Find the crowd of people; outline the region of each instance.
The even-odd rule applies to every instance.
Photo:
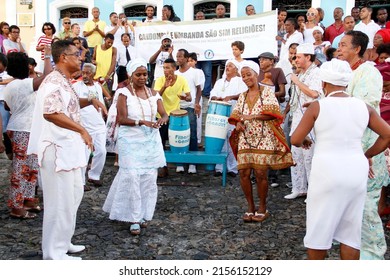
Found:
[[[37,194],[38,185],[42,189],[44,206],[42,246],[44,259],[81,259],[70,255],[84,250],[85,246],[72,244],[77,212],[84,192],[103,185],[102,176],[107,152],[116,154],[115,166],[120,166],[102,207],[111,219],[129,223],[131,235],[139,235],[153,218],[158,195],[157,179],[169,176],[164,150],[169,148],[169,116],[178,110],[189,118],[189,151],[196,151],[201,147],[203,99],[232,106],[222,151],[227,152],[227,174],[233,177],[239,176],[242,190],[248,205],[242,217],[243,222],[264,222],[272,215],[267,206],[269,186],[278,187],[280,170],[291,174],[291,193],[285,194],[285,199],[306,198],[307,226],[304,242],[310,259],[324,259],[334,241],[340,242],[340,259],[382,259],[387,249],[381,217],[390,215],[390,207],[386,205],[387,187],[390,183],[390,93],[390,26],[385,8],[378,10],[377,23],[372,20],[372,8],[355,6],[347,17],[339,6],[334,9],[334,23],[327,27],[323,26],[324,11],[320,8],[309,8],[306,14],[291,18],[283,7],[278,12],[277,53],[266,52],[259,54],[257,62],[245,58],[245,43],[237,40],[231,43],[232,56],[223,62],[225,71],[213,84],[211,61],[197,61],[197,55],[189,49],[178,49],[174,58],[172,40],[167,36],[161,37],[161,43],[147,61],[136,55],[134,25],[128,21],[124,13],[110,13],[108,24],[100,18],[99,7],[92,8],[93,19],[86,22],[81,36],[80,26],[68,17],[62,18],[62,30],[58,32],[51,22],[44,23],[35,49],[42,54],[38,63],[27,55],[18,26],[0,22],[0,107],[3,138],[0,148],[12,162],[8,204],[11,218],[34,219],[43,208]],[[162,8],[162,20],[181,21],[170,4]],[[155,7],[147,4],[143,24],[155,22]],[[226,8],[221,3],[215,8],[216,19],[225,18]],[[248,5],[245,10],[248,16],[256,14],[253,5]],[[197,173],[197,165],[189,164],[187,173]],[[223,171],[221,165],[216,165],[214,175],[221,176]],[[205,20],[204,14],[199,10],[194,19]],[[177,164],[176,172],[183,173],[186,167]],[[254,195],[253,184],[258,192]],[[385,227],[390,229],[390,221]]]

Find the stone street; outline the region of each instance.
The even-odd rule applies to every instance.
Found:
[[[86,245],[86,250],[79,255],[86,260],[117,260],[121,259],[154,260],[257,260],[299,260],[306,259],[306,250],[303,245],[303,239],[305,232],[305,207],[304,198],[289,200],[282,198],[292,190],[285,186],[289,179],[288,173],[279,176],[279,187],[269,187],[268,207],[271,217],[262,223],[244,223],[241,218],[246,210],[246,202],[239,184],[239,177],[228,177],[225,190],[221,185],[222,177],[214,177],[212,173],[205,171],[202,167],[198,167],[198,174],[194,175],[175,173],[175,168],[170,165],[168,178],[158,180],[159,189],[158,200],[154,218],[140,236],[133,237],[129,231],[129,224],[108,220],[108,214],[102,211],[102,206],[117,170],[114,166],[114,157],[108,156],[103,175],[104,186],[98,188],[92,187],[91,191],[85,192],[78,214],[76,232],[72,243]],[[6,203],[8,194],[10,163],[4,154],[0,154],[0,218],[1,222],[0,235],[0,260],[37,260],[42,259],[41,244],[41,233],[43,213],[39,213],[36,220],[19,220],[10,218]],[[329,259],[337,259],[339,252],[337,243],[329,253]],[[385,258],[390,260],[390,252],[388,248]],[[389,234],[386,230],[386,238],[389,245]],[[39,196],[43,197],[39,190]]]

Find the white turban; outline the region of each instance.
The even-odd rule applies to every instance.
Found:
[[[240,63],[240,73],[241,71],[244,67],[248,67],[250,68],[259,75],[259,65],[253,61],[249,60],[245,60]]]
[[[314,55],[314,45],[311,43],[305,43],[298,45],[296,51],[297,49],[296,53],[299,54],[309,54]]]
[[[127,70],[128,75],[132,75],[132,73],[136,71],[136,69],[143,66],[143,67],[147,68],[147,63],[144,59],[140,58],[136,58],[134,59],[133,59],[128,63],[126,67],[126,72]]]
[[[312,33],[316,30],[320,31],[323,36],[324,32],[323,28],[320,27],[320,26],[316,26],[312,29]]]
[[[331,59],[333,60],[323,63],[320,69],[320,79],[325,82],[338,86],[347,86],[350,81],[352,77],[352,71],[349,64],[345,61],[340,60],[335,58]]]
[[[237,60],[233,59],[230,59],[226,61],[225,66],[229,65],[228,64],[228,63],[232,63],[237,69],[238,71],[240,68],[240,64]]]

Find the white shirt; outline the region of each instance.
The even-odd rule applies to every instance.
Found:
[[[219,79],[215,82],[214,86],[210,92],[210,98],[209,100],[210,102],[212,97],[224,98],[229,96],[233,96],[244,92],[248,89],[245,83],[243,82],[241,77],[232,77],[229,82],[224,78]],[[232,105],[232,110],[236,104],[236,100],[229,100]]]
[[[197,86],[201,86],[201,82],[197,73],[196,69],[190,67],[187,71],[182,73],[178,70],[175,71],[175,74],[185,77],[187,81],[190,88],[190,91],[192,99],[191,102],[183,101],[185,100],[180,100],[180,108],[184,109],[187,108],[194,108],[197,91]]]
[[[296,30],[296,31],[287,38],[287,34],[284,35],[284,40],[286,40],[286,42],[281,44],[280,59],[288,59],[288,50],[291,44],[293,43],[302,44],[303,42],[303,37],[302,33]]]
[[[169,52],[162,51],[158,56],[155,63],[154,80],[155,80],[160,77],[164,75],[163,68],[164,61],[168,58],[169,58]]]
[[[64,114],[77,123],[80,123],[80,108],[78,98],[66,81],[58,71],[52,71],[45,79],[40,86],[38,91],[32,120],[32,124],[27,154],[37,154],[40,167],[46,150],[49,145],[54,145],[56,150],[55,168],[54,172],[67,171],[83,167],[87,165],[87,160],[85,156],[86,150],[86,146],[80,134],[69,129],[62,128],[44,119],[44,114],[59,113]]]
[[[4,94],[3,92],[6,86],[7,85],[0,85],[0,101],[4,100]],[[3,80],[12,78],[12,77],[8,75],[6,71],[2,71],[4,72],[0,73],[0,76]]]
[[[122,44],[117,47],[117,60],[118,66],[126,66],[128,62],[127,63],[126,51],[126,47]],[[130,61],[133,59],[137,58],[137,53],[136,48],[130,45],[127,48],[129,52],[130,56]]]
[[[114,41],[113,46],[117,48],[118,46],[122,45],[121,36],[122,34],[126,33],[126,30],[124,26],[120,26],[114,34]],[[132,31],[130,27],[128,27],[128,32],[130,35],[130,40],[131,38],[130,44],[134,46],[134,36]],[[116,26],[109,25],[111,26],[105,26],[104,33],[106,34],[113,30]]]
[[[5,88],[3,92],[4,96],[4,100],[7,104],[10,109],[11,113],[10,119],[7,126],[7,130],[16,131],[21,131],[30,132],[31,128],[32,120],[36,97],[36,93],[33,89],[33,78],[27,78],[22,80],[18,79],[11,81]]]
[[[81,108],[80,112],[82,125],[84,126],[89,133],[106,133],[106,126],[102,116],[96,109],[94,106],[90,105],[85,107]],[[76,92],[80,98],[87,98],[92,95],[104,104],[104,100],[101,86],[96,81],[93,86],[88,86],[82,81],[77,81],[73,86]]]
[[[381,29],[372,19],[368,24],[363,23],[363,21],[360,21],[356,26],[355,24],[354,30],[363,32],[364,33],[369,37],[369,42],[367,46],[368,49],[372,49],[373,47],[373,40],[375,35],[377,31]]]
[[[289,60],[287,59],[281,59],[283,60],[279,60],[275,67],[280,68],[282,69],[286,79],[287,83],[285,86],[285,90],[286,94],[285,97],[285,101],[288,101],[290,97],[288,93],[291,85],[291,75],[293,72],[292,67],[293,67]]]
[[[5,54],[7,54],[11,52],[21,52],[19,44],[16,42],[11,41],[10,39],[7,39],[3,41],[3,45],[5,52]],[[23,42],[22,45],[22,46],[24,50],[27,50]]]

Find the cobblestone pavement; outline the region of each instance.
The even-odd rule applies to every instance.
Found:
[[[147,229],[143,230],[140,236],[135,237],[129,234],[129,224],[109,220],[107,214],[102,211],[102,207],[117,168],[113,166],[114,157],[108,157],[103,174],[104,185],[85,193],[78,214],[76,232],[73,240],[75,244],[84,244],[87,248],[80,256],[86,260],[113,260],[117,259],[160,260],[170,259],[177,260],[202,259],[223,260],[263,259],[274,260],[298,260],[306,258],[306,251],[302,244],[305,231],[305,206],[304,199],[287,200],[282,197],[291,191],[285,186],[289,178],[288,173],[279,177],[280,186],[269,189],[268,209],[271,214],[270,218],[262,223],[243,223],[241,218],[246,210],[246,203],[239,184],[239,178],[228,177],[226,189],[221,188],[221,177],[214,177],[213,174],[199,168],[197,175],[176,174],[174,168],[170,167],[170,177],[158,180],[159,188],[158,200],[154,218]],[[1,222],[0,233],[0,260],[17,259],[42,259],[41,242],[42,213],[34,220],[17,220],[9,217],[6,202],[8,193],[10,161],[0,154],[0,218]],[[329,251],[329,260],[338,258],[338,245]],[[390,249],[384,258],[390,259]],[[386,238],[389,243],[389,235],[386,231]]]

